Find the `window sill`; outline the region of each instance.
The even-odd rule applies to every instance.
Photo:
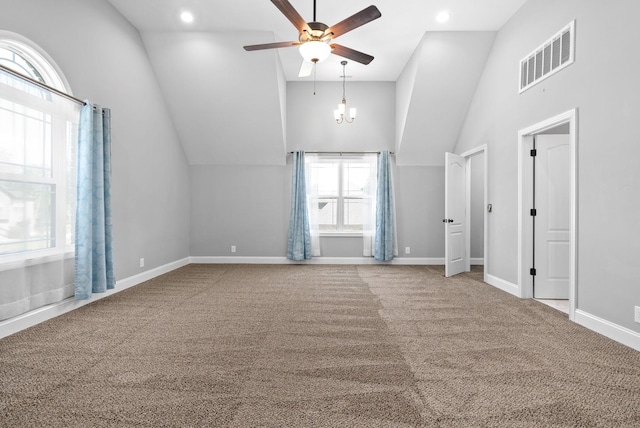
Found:
[[[8,255],[0,256],[0,271],[5,271],[54,262],[63,259],[70,259],[75,257],[75,250],[71,249],[64,251],[53,249],[48,249],[25,253],[19,253]]]
[[[320,232],[318,237],[338,237],[342,238],[355,237],[362,237],[364,233],[360,232]]]

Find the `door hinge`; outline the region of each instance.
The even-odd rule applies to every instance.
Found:
[[[530,152],[530,156],[533,157],[537,156],[537,151],[536,149],[532,149]]]
[[[537,211],[535,208],[530,210],[530,214],[531,216],[535,216],[537,215]]]
[[[530,275],[532,276],[536,276],[536,269],[534,268],[530,268]]]

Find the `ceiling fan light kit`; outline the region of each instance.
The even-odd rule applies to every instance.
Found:
[[[331,53],[367,65],[375,58],[373,56],[331,42],[335,38],[359,27],[380,17],[381,13],[376,7],[372,5],[334,25],[330,27],[323,23],[316,21],[316,2],[314,1],[313,21],[307,23],[288,0],[270,0],[295,27],[299,33],[298,41],[270,43],[244,46],[247,51],[299,46],[299,50],[305,61],[316,64],[327,58]],[[299,76],[304,77],[309,75],[311,70],[303,63]]]
[[[304,43],[300,45],[299,50],[302,57],[307,61],[312,63],[316,63],[321,62],[328,58],[331,53],[331,47],[326,43],[322,41],[310,41]]]

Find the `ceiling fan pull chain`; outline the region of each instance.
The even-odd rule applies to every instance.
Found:
[[[316,94],[316,78],[317,62],[315,62],[313,63],[314,73],[314,97]]]

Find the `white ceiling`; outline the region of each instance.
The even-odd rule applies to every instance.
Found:
[[[437,31],[496,31],[528,0],[402,0],[317,0],[316,20],[331,26],[374,3],[382,13],[382,17],[338,38],[337,43],[372,55],[376,58],[367,66],[351,61],[347,66],[347,75],[352,76],[352,80],[371,81],[396,81],[426,32]],[[273,55],[268,51],[247,52],[242,48],[248,38],[252,40],[249,44],[297,40],[297,31],[292,25],[269,0],[109,0],[111,4],[142,33],[167,32],[247,32],[238,39],[237,55],[263,56],[267,62]],[[296,77],[302,60],[296,47],[277,49],[287,81],[313,79]],[[317,80],[336,81],[342,73],[341,58],[332,54],[328,59],[317,66]],[[298,12],[308,21],[313,21],[313,0],[289,0]],[[452,15],[448,23],[442,24],[436,23],[435,16],[444,9]],[[182,23],[179,16],[182,11],[191,11],[195,16],[195,21],[191,24]]]

